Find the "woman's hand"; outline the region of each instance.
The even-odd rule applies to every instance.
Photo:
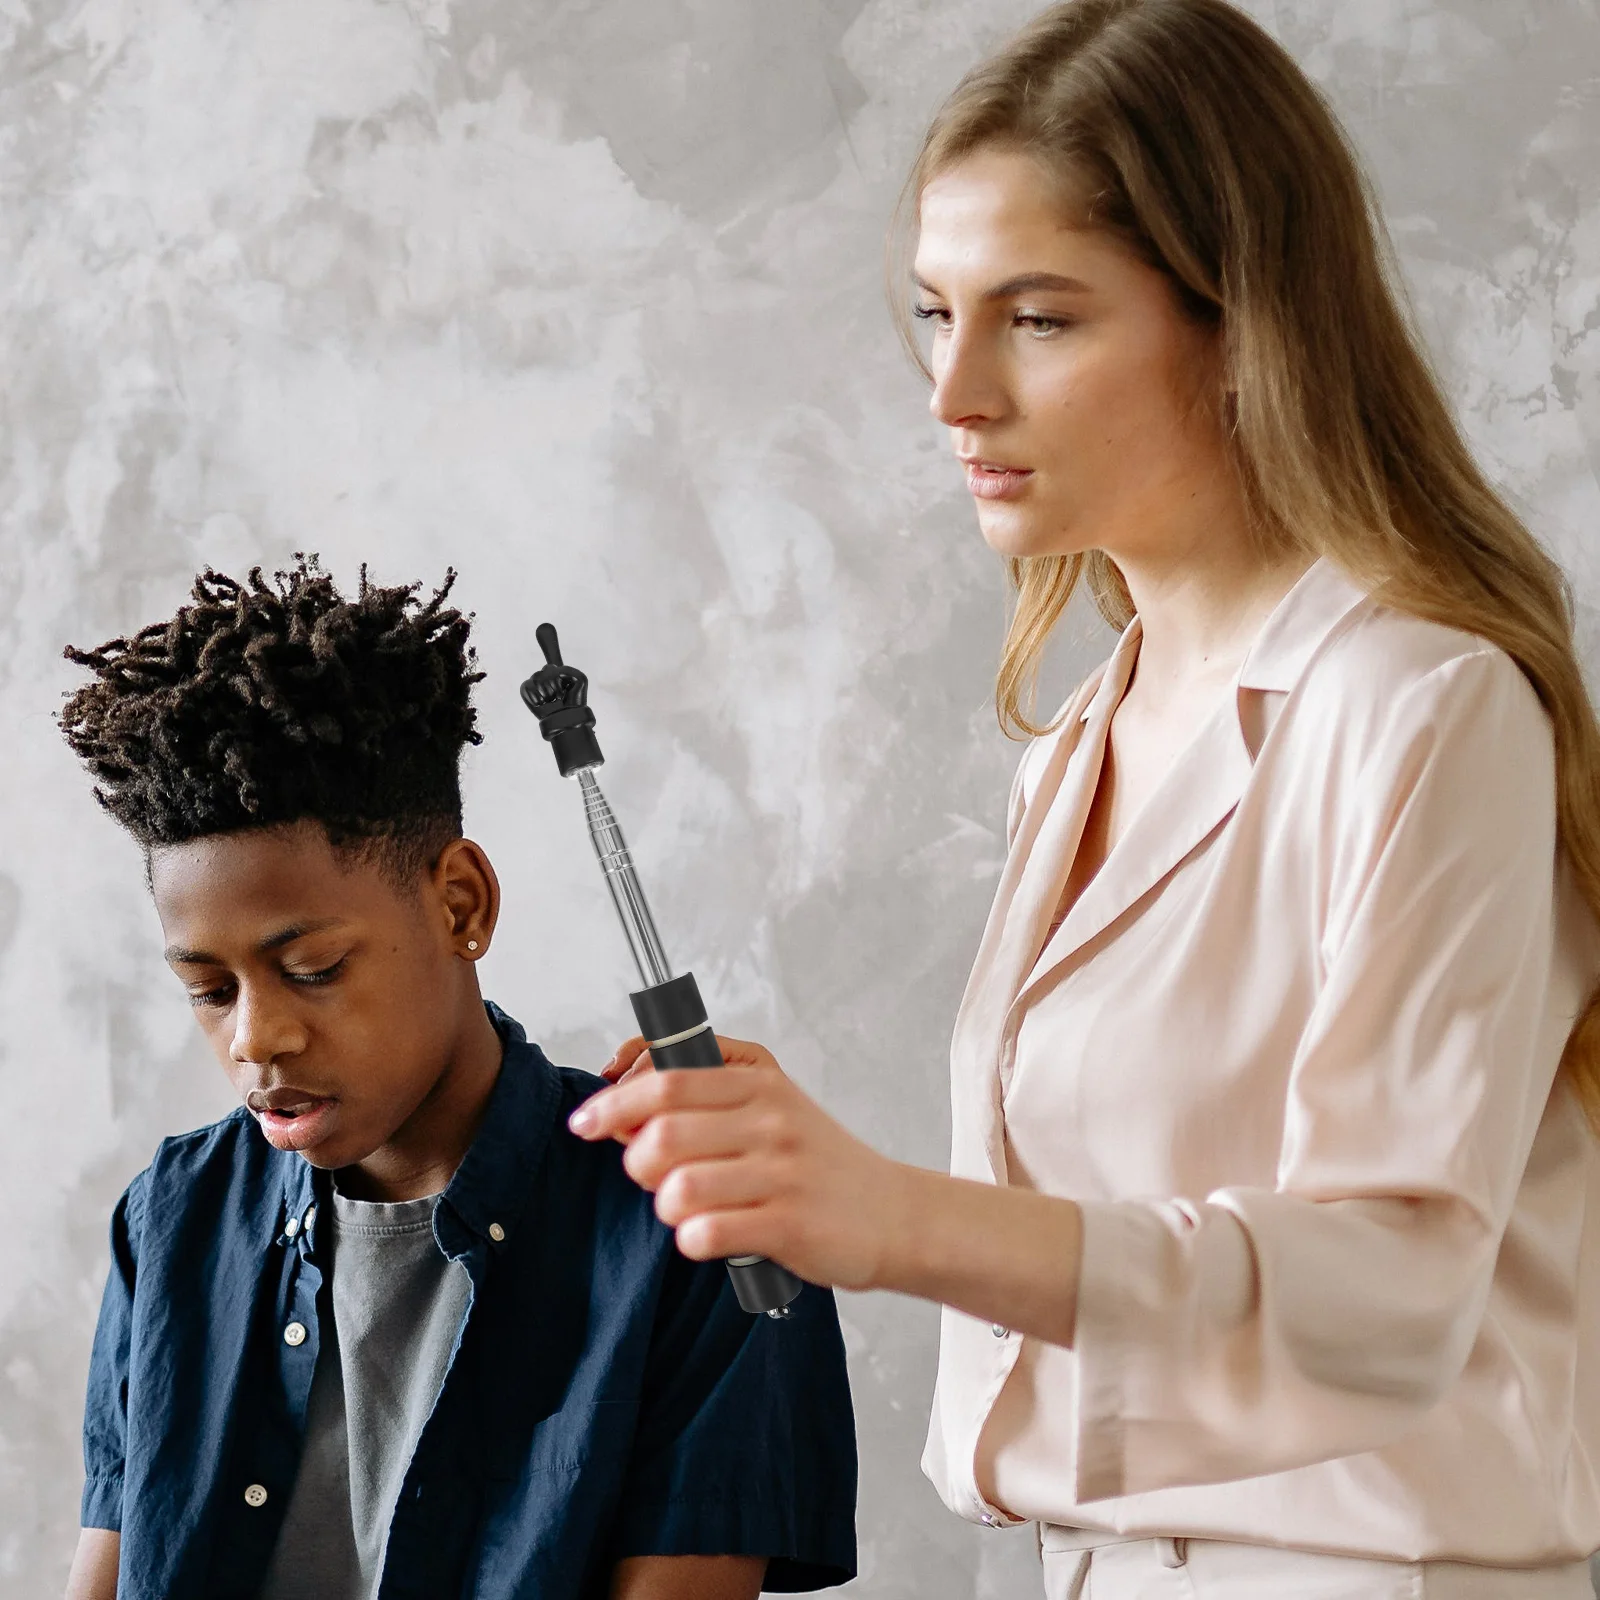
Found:
[[[674,1230],[682,1254],[698,1261],[753,1253],[778,1261],[814,1283],[852,1288],[876,1287],[905,1222],[908,1168],[873,1151],[821,1110],[783,1071],[762,1045],[718,1035],[724,1068],[654,1071],[642,1038],[627,1040],[603,1071],[616,1084],[586,1101],[570,1119],[571,1130],[587,1139],[615,1137],[627,1146],[623,1165],[636,1182],[656,1194],[656,1214]]]

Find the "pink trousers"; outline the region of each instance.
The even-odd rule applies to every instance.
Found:
[[[1587,1562],[1534,1569],[1511,1569],[1452,1562],[1398,1562],[1329,1555],[1210,1540],[1152,1539],[1106,1545],[1090,1550],[1051,1547],[1049,1526],[1042,1529],[1041,1548],[1046,1600],[1594,1600]]]

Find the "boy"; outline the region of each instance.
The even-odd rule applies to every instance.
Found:
[[[510,1018],[480,997],[475,968],[495,933],[499,887],[485,852],[461,834],[458,758],[475,733],[468,622],[438,594],[368,584],[347,601],[311,558],[289,571],[240,583],[208,570],[173,619],[69,657],[95,674],[63,707],[62,731],[96,778],[96,798],[141,844],[172,968],[244,1106],[216,1125],[167,1141],[119,1202],[86,1402],[84,1526],[68,1596],[357,1600],[526,1597],[726,1600],[834,1585],[854,1575],[855,1449],[840,1337],[831,1296],[808,1286],[787,1323],[742,1313],[720,1265],[687,1262],[621,1166],[619,1146],[583,1144],[565,1120],[602,1080],[551,1064]]]

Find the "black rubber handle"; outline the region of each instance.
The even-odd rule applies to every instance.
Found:
[[[718,1067],[724,1062],[692,973],[683,973],[663,983],[630,995],[641,1033],[649,1043],[652,1060],[658,1069]],[[758,1256],[730,1258],[726,1264],[739,1303],[747,1312],[783,1317],[803,1287],[803,1281],[777,1263]]]

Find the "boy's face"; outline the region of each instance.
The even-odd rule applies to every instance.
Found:
[[[156,849],[151,856],[151,886],[167,944],[166,959],[185,986],[203,1031],[267,1139],[279,1149],[299,1151],[314,1166],[333,1169],[358,1163],[386,1144],[422,1110],[447,1074],[466,1028],[484,1019],[471,959],[485,949],[493,919],[492,873],[477,848],[463,841],[409,890],[400,888],[371,859],[335,853],[320,825],[305,821],[288,827],[223,834]],[[478,866],[488,875],[487,886],[471,881]]]

